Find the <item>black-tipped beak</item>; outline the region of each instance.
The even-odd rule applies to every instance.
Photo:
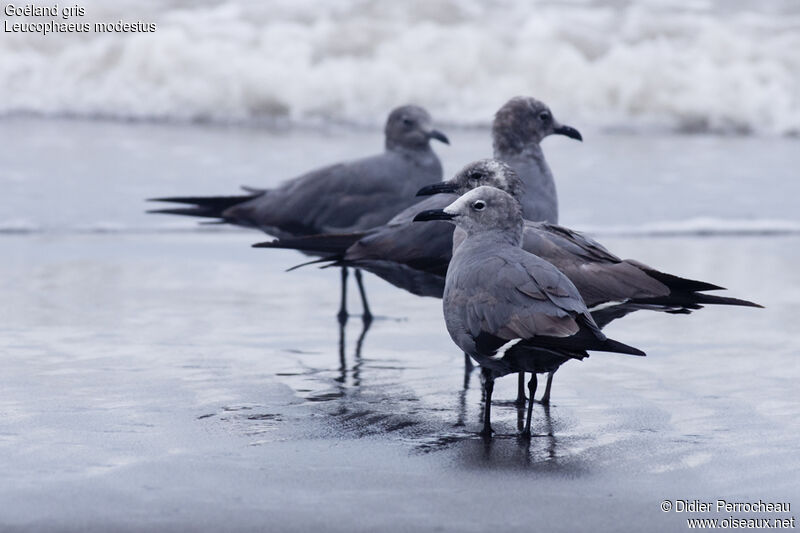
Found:
[[[451,214],[447,213],[443,210],[428,210],[421,212],[414,217],[413,221],[417,222],[418,221],[447,220],[452,220],[456,215]]]
[[[436,139],[445,144],[450,144],[449,140],[446,135],[439,131],[434,129],[435,130],[430,130],[428,133],[428,137],[432,139]]]
[[[449,182],[441,182],[421,188],[416,194],[416,196],[429,196],[441,193],[455,193],[458,187],[454,184]]]
[[[557,134],[564,135],[571,138],[579,141],[583,140],[582,136],[578,130],[569,126],[563,125],[554,129],[554,133]]]

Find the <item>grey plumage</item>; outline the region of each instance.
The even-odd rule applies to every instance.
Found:
[[[481,186],[464,195],[443,210],[431,210],[418,214],[415,220],[453,220],[465,233],[465,239],[455,250],[447,272],[443,302],[445,321],[449,333],[454,342],[484,368],[484,376],[489,381],[510,372],[528,371],[533,372],[552,371],[567,359],[587,357],[587,350],[609,351],[644,356],[641,351],[605,337],[593,320],[577,289],[568,278],[548,262],[522,249],[523,221],[519,202],[507,193],[493,187]],[[484,431],[491,432],[488,416],[492,392],[489,386]]]
[[[459,196],[452,194],[439,194],[427,198],[403,210],[385,225],[368,231],[343,234],[326,234],[258,243],[252,246],[259,248],[293,249],[321,255],[324,259],[299,265],[292,269],[312,263],[326,262],[330,266],[347,266],[367,270],[394,285],[419,296],[442,297],[447,266],[452,254],[453,225],[436,221],[428,225],[412,224],[413,217],[425,209],[439,209],[445,207]]]
[[[707,303],[759,307],[754,303],[739,299],[700,294],[705,291],[724,289],[718,285],[684,278],[661,272],[636,260],[619,258],[594,239],[565,227],[554,224],[524,220],[522,243],[523,249],[544,259],[559,269],[575,284],[588,307],[615,302],[637,303],[643,308],[665,311],[673,311],[683,308],[690,310]],[[509,165],[493,160],[484,160],[470,164],[451,180],[435,186],[440,190],[450,190],[457,194],[463,194],[478,185],[490,185],[512,193],[520,188],[522,181]],[[456,249],[465,236],[465,232],[457,227],[454,236],[454,245]]]
[[[397,108],[390,113],[385,126],[385,150],[381,154],[314,170],[272,189],[244,188],[248,195],[220,197],[176,197],[158,198],[153,201],[177,203],[190,206],[155,210],[149,212],[212,218],[218,222],[259,229],[280,238],[292,238],[334,232],[362,231],[386,223],[397,211],[412,204],[414,192],[424,184],[442,179],[442,165],[430,146],[431,138],[449,144],[446,136],[432,127],[430,114],[420,106],[406,105]],[[356,279],[361,296],[365,320],[372,320],[360,272],[356,269]],[[347,269],[342,270],[342,293],[339,320],[346,320],[346,287]],[[319,255],[317,250],[305,249],[306,254]]]
[[[430,138],[448,142],[445,136],[432,128],[430,114],[418,106],[406,105],[393,110],[387,121],[385,129],[385,151],[378,155],[324,167],[288,181],[271,190],[248,189],[251,194],[235,197],[180,197],[158,198],[153,201],[187,204],[193,207],[154,210],[150,212],[217,218],[221,222],[260,229],[275,236],[284,238],[323,233],[365,230],[386,223],[399,210],[414,203],[413,195],[422,185],[440,180],[442,176],[441,162],[430,147]]]
[[[619,258],[598,242],[582,234],[555,224],[524,220],[522,248],[553,264],[573,282],[589,307],[616,302],[628,304],[626,311],[648,309],[669,312],[687,312],[707,303],[760,307],[746,300],[701,294],[706,291],[723,289],[717,285],[667,274],[635,260]],[[488,159],[474,162],[466,166],[450,180],[426,187],[421,191],[443,191],[403,211],[391,223],[367,233],[353,234],[348,241],[339,236],[320,237],[319,241],[332,243],[335,237],[340,245],[338,254],[333,245],[327,252],[342,264],[349,264],[367,268],[370,262],[382,261],[384,269],[402,273],[406,278],[415,279],[415,285],[400,280],[395,283],[419,295],[440,296],[444,289],[444,277],[451,254],[444,229],[428,232],[416,230],[417,225],[406,222],[412,213],[430,209],[441,209],[455,198],[478,186],[487,185],[509,192],[517,198],[524,189],[524,182],[510,166],[495,160]],[[273,247],[302,247],[302,240],[257,245]],[[466,233],[457,227],[452,243],[456,248]],[[611,316],[607,310],[603,315]]]

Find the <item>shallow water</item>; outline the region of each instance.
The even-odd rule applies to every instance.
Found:
[[[334,316],[338,303],[338,272],[311,268],[284,273],[302,257],[289,251],[253,250],[248,245],[265,238],[256,232],[184,231],[194,223],[141,215],[143,197],[184,192],[225,193],[241,182],[270,184],[336,154],[357,155],[360,143],[380,145],[376,132],[289,132],[284,135],[258,130],[67,122],[9,121],[0,128],[6,148],[0,178],[11,199],[0,206],[0,220],[22,220],[22,232],[0,234],[4,258],[0,268],[0,345],[4,346],[0,396],[0,529],[58,531],[305,530],[316,528],[345,531],[393,530],[482,531],[493,525],[508,530],[574,531],[590,522],[599,530],[684,530],[687,515],[660,511],[663,499],[798,501],[800,342],[792,332],[800,304],[800,235],[697,235],[695,231],[671,237],[605,235],[602,242],[621,256],[638,258],[664,270],[729,286],[731,294],[763,303],[767,309],[710,308],[687,317],[640,313],[609,326],[608,335],[647,350],[647,359],[600,353],[563,367],[555,378],[552,407],[535,406],[532,442],[518,441],[514,378],[499,380],[493,414],[497,437],[488,443],[477,437],[481,411],[479,373],[465,375],[462,357],[444,331],[439,300],[415,298],[369,276],[366,281],[376,319],[366,333],[358,316],[351,317],[342,333]],[[694,177],[706,174],[685,158],[719,164],[708,145],[719,145],[719,153],[746,151],[753,165],[775,160],[783,146],[753,139],[631,138],[600,138],[598,146],[627,145],[633,158],[663,169],[665,155],[680,150]],[[599,226],[619,225],[623,215],[591,210],[567,148],[587,154],[599,183],[614,183],[618,157],[605,163],[599,148],[552,139],[553,166],[560,179],[564,215]],[[723,179],[694,184],[725,200],[715,211],[681,201],[682,179],[667,188],[651,211],[688,218],[696,213],[722,220],[747,205],[765,219],[797,220],[781,191],[732,198]],[[482,132],[454,132],[452,151],[443,151],[448,172],[480,142]],[[636,187],[623,189],[621,207],[635,226],[647,220]],[[777,163],[767,169],[785,192],[794,190],[787,169]],[[351,291],[350,310],[360,310],[355,291]],[[35,137],[22,135],[27,127],[43,133]],[[746,172],[736,165],[718,173]]]

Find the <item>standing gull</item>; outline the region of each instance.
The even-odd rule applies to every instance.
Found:
[[[235,196],[158,198],[153,201],[187,204],[191,206],[154,210],[150,212],[212,218],[218,222],[258,229],[280,238],[292,238],[325,233],[363,231],[386,223],[400,210],[414,203],[414,194],[421,186],[442,179],[442,166],[429,141],[435,139],[449,144],[447,137],[433,127],[430,115],[421,107],[406,104],[390,112],[385,128],[385,150],[382,154],[324,167],[285,182],[277,188],[265,190],[246,189],[250,194]],[[360,271],[356,268],[356,277],[364,308],[364,317],[368,320],[371,316],[365,295]],[[339,313],[342,318],[346,316],[346,290],[347,268],[342,267],[342,300]]]
[[[454,253],[447,272],[443,301],[444,316],[447,329],[453,341],[482,367],[485,380],[485,402],[483,434],[488,436],[492,432],[490,420],[491,398],[495,379],[510,372],[529,371],[533,374],[528,388],[535,392],[536,372],[549,371],[570,359],[581,359],[588,356],[587,350],[614,352],[635,355],[645,355],[642,351],[607,338],[595,323],[575,286],[553,265],[521,248],[524,223],[520,203],[509,194],[493,187],[481,186],[467,193],[442,210],[429,210],[416,215],[415,221],[442,220],[452,221],[465,232],[465,237]],[[530,435],[532,401],[530,401],[524,434]]]

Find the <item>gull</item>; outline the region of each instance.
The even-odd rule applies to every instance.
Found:
[[[495,187],[481,186],[470,191],[445,208],[425,211],[415,216],[415,221],[445,220],[455,223],[466,235],[455,250],[447,271],[443,300],[443,308],[446,327],[454,343],[480,365],[485,381],[485,401],[483,435],[491,435],[491,399],[495,378],[524,369],[533,373],[528,388],[535,393],[536,372],[551,371],[570,359],[582,359],[588,356],[587,350],[613,352],[643,356],[645,352],[606,337],[594,321],[574,284],[552,264],[522,249],[524,221],[520,204],[513,196]],[[531,400],[523,434],[530,436],[532,401]]]
[[[322,167],[285,182],[274,189],[245,188],[248,194],[233,196],[155,198],[151,201],[167,202],[190,205],[149,211],[155,213],[183,215],[213,219],[217,222],[258,229],[279,238],[288,238],[325,233],[363,231],[386,223],[400,210],[415,203],[414,193],[423,185],[442,179],[442,165],[430,145],[431,138],[449,144],[447,136],[432,127],[432,118],[425,109],[414,105],[404,105],[393,110],[388,117],[385,128],[385,150],[377,155]],[[371,313],[366,299],[360,270],[356,269],[355,274],[364,309],[364,319],[371,319]],[[342,298],[339,317],[346,317],[346,293],[347,267],[342,267]]]

